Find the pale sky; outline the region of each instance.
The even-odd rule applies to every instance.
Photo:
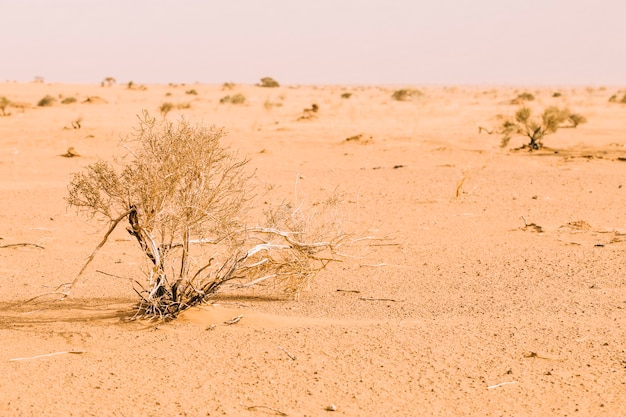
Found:
[[[255,84],[261,77],[270,76],[284,84],[494,84],[609,85],[626,85],[626,0],[308,0],[168,0],[0,0],[0,80],[31,81],[37,75],[51,82],[98,83],[109,75],[121,82],[150,83],[222,83],[227,81]]]

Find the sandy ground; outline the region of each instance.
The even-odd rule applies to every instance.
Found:
[[[392,100],[393,87],[292,86],[272,89],[240,85],[230,92],[211,85],[149,86],[144,90],[129,90],[124,86],[1,83],[0,96],[29,105],[0,118],[0,368],[0,415],[13,416],[256,416],[277,415],[300,416],[341,415],[368,416],[626,416],[626,161],[626,106],[607,102],[617,88],[560,88],[561,97],[551,97],[556,88],[422,88],[424,96],[406,103]],[[121,231],[100,253],[67,301],[46,297],[22,306],[22,302],[72,280],[107,228],[103,222],[77,215],[64,201],[71,174],[100,158],[109,160],[119,152],[118,139],[132,131],[143,108],[154,113],[164,101],[192,105],[167,115],[227,128],[227,142],[249,157],[260,181],[273,184],[277,192],[292,198],[296,181],[301,195],[312,198],[336,191],[345,199],[347,214],[362,227],[388,239],[368,248],[367,256],[334,264],[324,271],[298,301],[261,292],[223,294],[169,324],[129,321],[136,296],[129,282],[99,273],[141,278],[141,257],[135,243]],[[498,137],[478,133],[478,128],[498,125],[497,115],[516,111],[510,100],[525,90],[537,95],[531,106],[566,105],[590,120],[576,129],[563,129],[544,140],[549,149],[534,153],[513,150],[525,142],[514,138],[507,149],[500,148]],[[220,97],[242,92],[248,100],[244,105],[220,104]],[[35,106],[46,93],[59,99],[52,107]],[[314,102],[320,107],[314,119],[298,120]],[[244,317],[235,325],[218,325],[240,314]],[[81,157],[60,157],[72,146]],[[59,97],[77,97],[75,104],[61,104]],[[80,117],[81,129],[71,128]]]

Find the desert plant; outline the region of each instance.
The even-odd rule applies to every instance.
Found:
[[[562,96],[562,93],[557,91],[556,93],[555,91],[552,95],[552,97],[557,98]]]
[[[352,95],[352,93],[348,92],[344,92],[346,93],[342,93],[341,96],[342,99],[349,99]]]
[[[0,111],[2,111],[2,115],[5,116],[7,116],[11,114],[6,112],[6,108],[11,105],[11,102],[6,97],[2,96],[1,98],[0,96]]]
[[[501,147],[507,146],[512,136],[519,135],[528,137],[530,141],[527,145],[530,150],[536,150],[543,147],[543,138],[547,135],[555,133],[558,129],[567,127],[574,128],[580,124],[586,122],[586,118],[580,114],[572,113],[567,109],[561,109],[555,106],[550,106],[544,110],[540,117],[533,117],[531,108],[526,107],[522,107],[517,110],[514,117],[505,119],[500,128],[495,130],[495,132],[502,135]],[[569,121],[570,125],[562,125]]]
[[[101,86],[103,87],[105,86],[110,87],[116,83],[116,79],[113,77],[107,77],[101,82]]]
[[[37,106],[41,107],[52,106],[56,101],[57,100],[53,97],[49,95],[45,95],[37,104]]]
[[[78,100],[74,97],[66,97],[60,102],[63,104],[69,104],[74,103]]]
[[[408,101],[421,96],[424,94],[419,90],[415,89],[400,89],[393,92],[392,96],[391,96],[393,100],[400,101]]]
[[[164,117],[172,110],[175,108],[174,104],[170,102],[164,102],[159,108],[159,110]]]
[[[233,104],[241,104],[245,103],[246,99],[246,98],[243,94],[239,93],[238,94],[230,95],[225,96],[220,99],[220,103],[224,104],[228,103]]]
[[[279,87],[279,83],[277,81],[270,77],[265,77],[261,78],[260,82],[257,86],[269,88],[272,88]]]
[[[518,93],[517,97],[511,100],[511,104],[521,104],[527,101],[533,101],[535,100],[535,96],[531,93],[527,92],[524,92],[519,94]]]
[[[191,103],[187,102],[179,102],[181,103],[177,103],[176,106],[177,109],[190,109],[191,107]]]
[[[185,90],[185,94],[190,95],[198,95],[198,93],[195,89],[191,89],[186,91]]]
[[[222,90],[232,90],[235,88],[236,84],[232,82],[224,82],[222,86]]]
[[[138,317],[171,319],[187,308],[203,302],[226,288],[234,289],[273,282],[278,288],[296,294],[306,286],[314,275],[338,256],[337,249],[350,243],[335,209],[336,200],[330,199],[316,207],[316,212],[307,215],[300,202],[294,206],[284,203],[266,211],[264,223],[250,222],[253,193],[252,175],[247,169],[248,161],[220,143],[224,134],[221,129],[191,124],[184,119],[174,123],[166,120],[158,121],[145,112],[139,118],[139,129],[122,143],[129,154],[115,164],[101,161],[91,164],[84,171],[74,175],[69,186],[69,204],[90,214],[103,217],[110,222],[110,227],[73,282],[65,292],[66,296],[113,231],[123,220],[129,221],[127,231],[138,243],[148,265],[145,281],[135,281],[134,288],[139,296]]]
[[[626,94],[625,92],[621,98],[622,99],[618,98],[618,94],[615,94],[610,97],[608,101],[612,103],[619,103],[617,102],[624,104],[626,103]]]

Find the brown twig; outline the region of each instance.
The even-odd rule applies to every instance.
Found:
[[[288,416],[288,414],[276,409],[267,406],[261,405],[251,405],[249,406],[242,403],[242,404],[247,410],[252,411],[259,408],[266,409],[272,411],[277,415],[284,416]]]
[[[42,249],[46,249],[42,246],[37,244],[29,243],[13,243],[15,244],[0,245],[0,248],[6,248],[24,246],[30,246]]]
[[[396,302],[400,302],[403,300],[399,300],[388,298],[377,298],[363,297],[359,297],[359,300],[368,301],[385,301]]]
[[[288,355],[291,360],[295,361],[297,358],[296,356],[292,354],[282,347],[281,346],[277,346],[278,348],[279,349],[283,351]]]

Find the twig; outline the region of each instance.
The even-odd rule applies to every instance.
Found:
[[[296,356],[292,354],[282,347],[281,346],[277,346],[277,348],[282,350],[283,351],[288,355],[291,360],[295,361],[297,358]]]
[[[70,351],[63,351],[55,352],[47,354],[42,354],[29,357],[15,358],[10,359],[9,361],[19,361],[35,359],[45,357],[53,356],[63,354],[82,354],[86,352],[87,351],[79,350],[74,350]]]
[[[21,246],[30,246],[42,249],[44,249],[44,247],[40,245],[31,243],[13,243],[15,244],[0,245],[0,248],[18,247]]]
[[[382,301],[399,302],[403,300],[399,300],[388,298],[375,298],[363,297],[359,297],[359,300],[368,301]]]
[[[508,382],[503,382],[498,384],[492,385],[487,387],[488,390],[490,390],[506,385],[515,384],[518,382],[516,381],[506,381]]]
[[[111,225],[102,240],[94,250],[76,277],[72,282],[68,284],[64,284],[58,287],[57,290],[64,286],[69,285],[69,287],[65,293],[63,299],[67,298],[69,296],[70,292],[78,281],[99,250],[106,243],[108,238],[113,231],[117,226],[121,220],[122,220],[132,212],[135,208],[132,208],[121,215],[117,218],[112,221]]]
[[[342,292],[357,293],[357,294],[361,292],[358,290],[350,290],[338,289],[335,291],[340,292]]]
[[[243,317],[243,315],[238,315],[240,316],[236,316],[229,320],[224,322],[223,324],[226,325],[232,325],[238,323]]]
[[[259,408],[266,409],[273,411],[276,415],[284,416],[288,416],[289,415],[281,411],[267,406],[261,405],[251,405],[249,406],[242,403],[240,404],[245,407],[247,410],[252,411]]]

